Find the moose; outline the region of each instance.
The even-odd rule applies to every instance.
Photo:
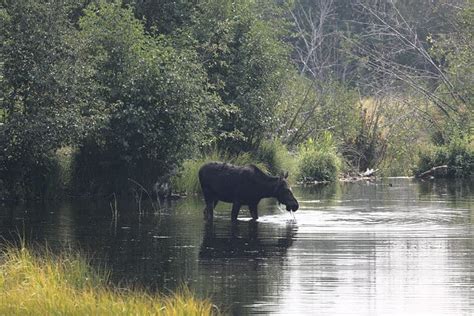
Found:
[[[277,199],[279,203],[286,205],[287,212],[295,212],[300,207],[290,188],[287,181],[288,173],[278,177],[268,175],[262,171],[255,165],[237,166],[226,163],[216,162],[211,162],[203,165],[200,169],[198,174],[201,187],[206,205],[204,211],[205,220],[213,221],[213,211],[219,201],[232,203],[231,221],[236,222],[242,204],[248,206],[253,220],[258,220],[258,212],[257,208],[259,201],[263,198],[268,198],[272,197]]]

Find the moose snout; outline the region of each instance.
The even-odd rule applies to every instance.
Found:
[[[299,206],[298,202],[296,201],[286,204],[286,208],[290,213],[290,211],[295,212],[298,210]]]

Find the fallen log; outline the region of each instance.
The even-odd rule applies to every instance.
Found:
[[[434,178],[437,176],[446,176],[449,167],[447,166],[449,165],[440,165],[442,166],[437,166],[430,169],[418,175],[417,174],[417,178],[422,178],[420,179],[429,178]]]
[[[370,177],[375,176],[375,173],[380,169],[371,169],[367,168],[367,170],[365,172],[358,174],[362,177]]]

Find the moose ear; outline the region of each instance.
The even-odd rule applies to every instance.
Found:
[[[286,179],[287,179],[289,175],[288,171],[285,171],[283,174],[283,178]]]

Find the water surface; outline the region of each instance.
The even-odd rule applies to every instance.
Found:
[[[213,225],[206,225],[202,218],[203,203],[200,198],[188,198],[166,205],[159,214],[149,210],[140,215],[135,205],[119,202],[119,217],[114,221],[108,202],[72,201],[46,205],[24,205],[14,208],[3,206],[0,212],[0,232],[6,240],[13,239],[19,233],[39,243],[47,242],[54,250],[66,246],[81,249],[93,256],[93,264],[110,268],[114,282],[124,285],[134,283],[152,290],[168,291],[185,284],[202,297],[209,297],[227,314],[336,315],[468,315],[474,314],[474,241],[473,220],[474,185],[468,181],[417,182],[409,179],[387,179],[373,183],[365,182],[293,188],[301,207],[296,214],[296,221],[272,200],[261,202],[259,222],[250,221],[248,212],[242,211],[237,225],[230,224],[230,204],[219,204]]]

